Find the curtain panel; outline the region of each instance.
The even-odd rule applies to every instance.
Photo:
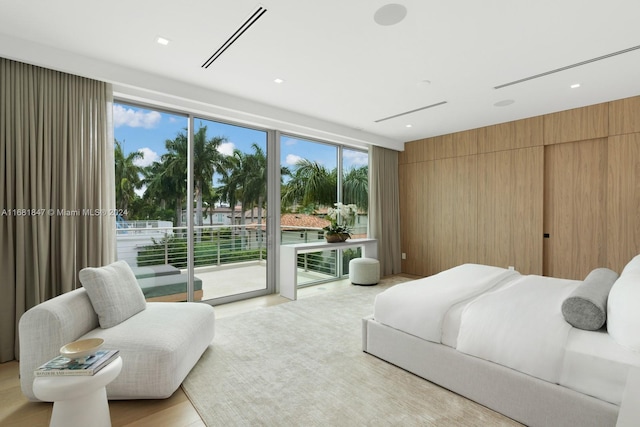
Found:
[[[115,207],[112,108],[112,90],[109,84],[0,58],[0,270],[1,274],[0,323],[0,362],[19,358],[17,326],[21,315],[31,307],[78,286],[78,271],[87,266],[100,266],[115,260]]]
[[[369,174],[370,202],[370,237],[378,239],[378,256],[381,267],[382,276],[401,273],[400,221],[399,200],[398,155],[397,151],[375,146],[374,145],[370,151],[371,166]]]

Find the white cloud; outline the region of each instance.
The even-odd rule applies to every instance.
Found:
[[[141,167],[145,167],[151,165],[155,161],[159,161],[160,157],[156,152],[147,147],[140,148],[138,151],[142,152],[144,158],[134,160],[134,164]]]
[[[134,189],[134,191],[138,196],[142,198],[147,188],[146,185],[144,185],[139,189]]]
[[[296,145],[298,141],[295,139],[291,138],[287,138],[283,141],[286,146],[289,146]]]
[[[287,165],[296,165],[299,161],[303,160],[303,158],[297,155],[293,154],[289,154],[288,156],[287,154],[285,161]]]
[[[235,147],[234,143],[230,142],[224,142],[219,145],[217,151],[218,149],[218,152],[224,155],[230,156],[234,154]]]
[[[123,126],[136,127],[142,127],[146,129],[151,129],[158,125],[161,119],[161,114],[155,111],[144,112],[141,110],[135,110],[131,108],[126,108],[120,105],[114,105],[113,112],[114,126],[117,127]]]
[[[350,160],[351,165],[368,165],[368,154],[363,152],[348,150],[343,150],[343,156]]]

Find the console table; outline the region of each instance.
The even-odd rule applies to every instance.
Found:
[[[296,300],[297,296],[297,255],[303,253],[342,249],[356,247],[362,247],[362,257],[377,259],[377,239],[361,238],[359,239],[350,239],[344,242],[336,243],[328,243],[324,241],[283,245],[280,246],[280,295],[292,300]]]

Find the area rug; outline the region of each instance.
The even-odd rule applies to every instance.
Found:
[[[323,294],[217,320],[216,335],[212,343],[183,383],[183,389],[207,426],[385,426],[389,425],[454,426],[520,425],[505,417],[366,353],[361,350],[361,318],[371,314],[375,295],[388,287],[407,279],[396,276],[384,280],[376,286],[351,286]]]

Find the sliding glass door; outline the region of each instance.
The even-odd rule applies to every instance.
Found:
[[[267,162],[268,132],[119,102],[114,108],[117,207],[124,213],[117,220],[117,247],[118,259],[126,260],[132,268],[149,301],[165,301],[202,300],[222,302],[268,293],[267,269],[268,252],[267,213]]]
[[[268,290],[267,279],[268,239],[267,226],[267,160],[268,132],[199,118],[194,118],[194,205],[195,274],[204,284],[204,299],[224,301],[264,294]]]

